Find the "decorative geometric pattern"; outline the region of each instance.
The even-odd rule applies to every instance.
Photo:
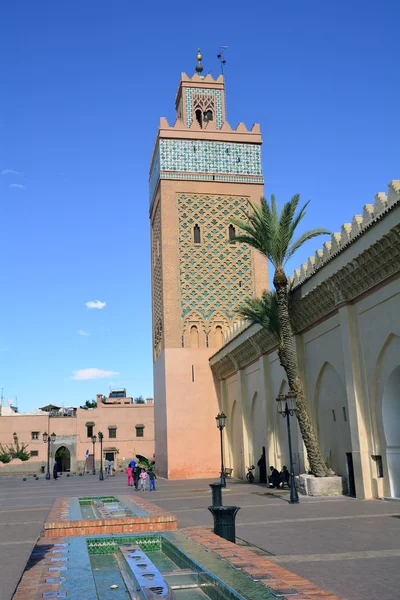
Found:
[[[247,246],[240,244],[228,245],[228,230],[231,217],[243,217],[240,209],[246,206],[246,198],[234,196],[193,196],[179,195],[178,200],[181,313],[183,320],[191,313],[200,314],[207,323],[215,313],[224,314],[230,321],[236,317],[235,308],[254,293],[251,254]],[[196,224],[201,228],[201,244],[193,244],[193,229]]]
[[[174,171],[198,173],[213,173],[243,175],[253,175],[262,176],[261,151],[261,146],[257,144],[190,140],[160,139],[160,171]]]
[[[159,180],[160,172],[160,153],[159,146],[158,144],[155,151],[154,160],[151,171],[150,175],[149,184],[149,190],[150,204],[151,204],[157,185]]]
[[[193,96],[202,94],[205,95],[214,96],[215,100],[215,118],[217,130],[221,128],[223,124],[222,99],[221,91],[219,90],[212,89],[190,88],[186,88],[185,106],[186,110],[186,126],[189,127],[191,126],[193,120],[194,108]]]
[[[149,182],[149,193],[151,205],[159,179],[200,180],[263,184],[261,156],[261,146],[257,144],[220,142],[214,141],[175,140],[161,139],[156,149]]]
[[[119,537],[87,538],[87,547],[90,554],[114,554],[118,549],[119,545],[126,544],[126,543],[138,545],[143,551],[147,552],[157,550],[161,550],[161,535],[130,536]]]
[[[161,349],[163,324],[162,281],[161,243],[161,218],[160,205],[158,205],[154,215],[151,232],[152,232],[152,266],[153,274],[152,278],[153,286],[153,347],[155,357],[158,356]]]

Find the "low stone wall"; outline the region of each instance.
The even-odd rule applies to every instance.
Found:
[[[20,475],[22,476],[28,474],[40,474],[42,462],[40,461],[22,461],[18,459],[14,459],[9,463],[0,463],[0,476]]]
[[[302,474],[295,477],[296,481],[296,487],[299,493],[310,496],[337,496],[341,495],[345,492],[342,478],[338,476],[326,477],[319,478],[312,475]]]

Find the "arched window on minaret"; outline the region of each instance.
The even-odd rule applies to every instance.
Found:
[[[190,330],[191,348],[198,348],[199,346],[199,335],[197,326],[193,325]]]
[[[196,244],[200,244],[201,240],[200,231],[200,227],[196,224],[194,227],[193,231],[193,235],[194,243]]]
[[[201,127],[202,127],[203,116],[202,113],[201,109],[197,109],[195,112],[196,119]]]
[[[229,226],[229,240],[234,240],[236,237],[236,232],[235,228],[231,223]]]
[[[223,343],[223,333],[222,328],[219,324],[215,329],[215,338],[216,346],[218,349],[222,347]]]

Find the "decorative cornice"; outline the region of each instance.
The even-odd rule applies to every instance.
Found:
[[[341,253],[363,235],[371,227],[386,216],[386,214],[400,204],[400,180],[392,180],[388,185],[388,193],[378,192],[374,198],[374,204],[368,204],[364,205],[362,215],[354,215],[351,222],[343,224],[340,232],[333,233],[330,241],[325,242],[322,249],[317,250],[314,256],[309,257],[307,263],[303,263],[300,268],[295,270],[294,275],[290,279],[292,283],[292,289],[295,289],[308,280],[319,270]]]

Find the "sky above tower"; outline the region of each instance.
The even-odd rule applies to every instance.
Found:
[[[174,101],[181,72],[195,73],[197,48],[201,47],[204,71],[216,77],[221,71],[217,56],[220,45],[228,45],[225,55],[227,119],[234,128],[239,121],[262,124],[265,195],[275,194],[280,203],[299,191],[304,201],[312,199],[304,228],[323,227],[337,231],[394,178],[400,178],[398,141],[400,133],[398,99],[400,94],[398,32],[400,5],[394,0],[379,3],[339,0],[330,3],[313,0],[245,4],[236,0],[201,6],[180,2],[93,1],[19,0],[3,4],[0,20],[1,85],[0,90],[0,206],[1,216],[0,383],[5,400],[17,397],[22,411],[52,402],[77,405],[112,387],[126,387],[129,395],[152,396],[151,306],[148,204],[148,170],[160,115],[174,123]],[[314,240],[297,255],[288,270],[294,270],[323,243]]]

